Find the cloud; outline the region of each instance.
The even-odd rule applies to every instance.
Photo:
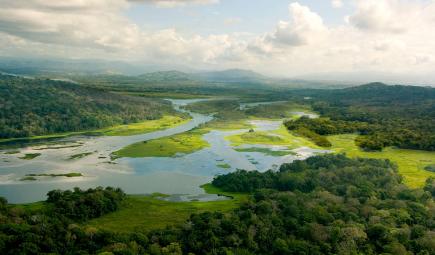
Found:
[[[158,7],[165,8],[173,8],[175,7],[184,6],[188,4],[195,4],[199,5],[214,4],[219,3],[219,0],[127,0],[131,2],[136,2],[151,3],[157,5]]]
[[[331,3],[334,8],[339,8],[343,7],[344,4],[342,0],[332,0],[332,1]]]
[[[298,3],[293,3],[289,5],[289,9],[291,20],[289,21],[280,21],[277,26],[274,32],[266,37],[266,41],[283,46],[303,46],[314,42],[322,37],[327,33],[327,29],[323,22],[322,18],[316,13],[311,11],[309,8]]]
[[[415,19],[419,19],[419,14],[422,10],[422,6],[417,4],[396,0],[357,0],[357,12],[349,17],[350,23],[360,29],[373,32],[392,33],[401,33],[405,32],[409,29],[415,29],[411,24]]]
[[[435,69],[435,48],[432,43],[435,39],[435,2],[422,3],[418,1],[396,0],[356,0],[355,9],[348,14],[348,23],[331,25],[324,21],[320,14],[299,3],[293,3],[288,6],[290,16],[268,30],[256,34],[238,33],[224,34],[197,34],[195,28],[171,27],[155,29],[148,27],[144,30],[125,15],[128,8],[135,8],[139,2],[169,7],[191,4],[210,4],[218,1],[132,0],[75,0],[63,1],[41,0],[0,0],[2,4],[0,11],[0,55],[64,57],[71,58],[99,58],[103,59],[135,61],[182,65],[193,67],[231,68],[236,67],[251,68],[265,73],[290,76],[316,72],[354,72],[352,71],[411,73],[420,74],[430,72]],[[220,21],[229,25],[239,22],[237,18]]]
[[[2,2],[2,7],[0,10],[0,31],[32,41],[54,44],[76,45],[76,46],[113,49],[120,48],[131,48],[136,44],[140,33],[138,27],[119,14],[124,9],[129,5],[123,1],[110,0],[106,1],[102,0],[71,0],[66,2],[62,2],[45,0],[9,0]]]

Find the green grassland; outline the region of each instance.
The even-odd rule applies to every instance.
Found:
[[[435,164],[435,152],[424,151],[392,148],[391,147],[387,148],[380,152],[370,152],[361,150],[355,143],[354,141],[357,136],[348,134],[346,135],[340,135],[328,136],[328,140],[332,143],[332,150],[338,153],[344,153],[351,157],[358,157],[382,159],[388,159],[396,163],[398,166],[399,173],[404,177],[404,183],[413,188],[422,187],[428,177],[435,177],[435,173],[425,170],[425,167]]]
[[[313,114],[311,107],[307,105],[296,104],[296,103],[290,101],[288,102],[280,102],[256,106],[245,110],[246,115],[252,118],[270,119],[297,118],[293,112],[304,112],[309,114]]]
[[[275,145],[286,146],[290,149],[295,149],[301,147],[306,147],[317,148],[319,147],[306,138],[297,136],[287,131],[287,129],[282,125],[279,129],[271,131],[260,131],[248,132],[240,134],[229,136],[225,138],[231,142],[232,146],[253,145],[257,144],[262,145]]]
[[[427,170],[428,166],[435,165],[435,152],[391,148],[387,148],[380,152],[374,152],[364,151],[357,147],[354,141],[357,135],[337,135],[333,136],[328,136],[328,140],[332,143],[332,147],[328,148],[337,153],[345,153],[349,156],[354,157],[361,157],[383,159],[389,159],[398,165],[400,174],[404,177],[404,182],[409,186],[414,188],[423,186],[427,178],[432,176],[435,177],[435,173]],[[261,131],[244,133],[225,137],[231,142],[232,146],[251,145],[277,145],[286,146],[290,149],[302,147],[308,147],[317,149],[321,149],[305,137],[299,136],[288,131],[283,125],[279,130],[265,132]],[[246,149],[235,149],[239,151],[255,151],[262,152],[262,148],[250,148]],[[262,153],[269,154],[266,151]]]
[[[14,142],[26,141],[33,142],[31,141],[46,140],[69,137],[76,135],[96,135],[119,136],[127,136],[140,134],[147,133],[170,128],[178,126],[184,124],[191,119],[185,116],[166,115],[159,119],[153,120],[146,120],[141,122],[124,125],[118,125],[111,127],[101,129],[76,132],[67,132],[63,133],[46,135],[36,136],[21,138],[16,138],[0,139],[0,144],[8,144]]]
[[[162,195],[160,194],[152,196],[128,196],[122,207],[117,211],[90,221],[87,225],[100,229],[118,232],[129,232],[137,230],[147,231],[164,228],[167,226],[178,224],[185,222],[192,213],[198,213],[206,211],[214,211],[227,212],[236,208],[242,200],[247,198],[248,194],[222,192],[218,189],[209,184],[202,186],[208,194],[220,194],[232,197],[234,199],[222,201],[198,202],[175,202],[163,201],[155,198]]]
[[[208,131],[200,129],[194,129],[194,130],[187,132],[157,139],[153,140],[136,143],[128,146],[120,150],[113,153],[113,156],[118,157],[129,157],[133,158],[146,157],[173,157],[179,154],[188,154],[202,149],[210,145],[201,137]]]
[[[297,118],[292,112],[304,111],[302,112],[312,113],[311,107],[304,105],[296,104],[292,102],[279,102],[270,104],[253,106],[242,110],[240,108],[240,101],[233,99],[217,99],[213,100],[205,101],[190,104],[184,108],[194,112],[198,112],[204,114],[214,114],[215,119],[205,124],[205,128],[220,130],[230,130],[249,129],[254,127],[247,121],[252,120],[257,120],[261,119],[266,120],[281,120],[284,118]]]
[[[165,115],[161,119],[153,120],[149,120],[142,122],[125,125],[116,126],[104,129],[98,131],[101,132],[105,135],[112,136],[128,136],[140,134],[147,133],[170,128],[178,126],[186,123],[191,119],[187,118],[183,118],[179,116],[173,116]]]
[[[253,147],[249,147],[251,148],[236,148],[235,150],[239,152],[258,152],[266,155],[278,157],[284,156],[292,154],[296,154],[294,152],[290,151],[278,150],[274,150],[267,148]]]
[[[248,123],[248,119],[232,120],[231,120],[214,119],[204,125],[204,128],[211,130],[216,130],[229,131],[233,130],[250,129],[254,126]]]

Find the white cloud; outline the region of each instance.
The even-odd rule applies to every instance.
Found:
[[[55,44],[75,45],[85,47],[97,48],[101,47],[114,49],[119,48],[130,48],[136,46],[140,32],[137,26],[129,21],[119,13],[129,5],[124,1],[111,0],[107,1],[99,0],[72,0],[61,3],[56,1],[42,0],[30,0],[26,1],[20,0],[3,1],[0,11],[0,31],[32,41]]]
[[[342,0],[332,0],[332,1],[331,3],[334,8],[339,8],[343,7],[344,4]]]
[[[151,3],[157,5],[158,7],[165,8],[172,8],[182,6],[184,6],[188,4],[196,4],[200,5],[213,4],[219,3],[219,0],[129,0],[127,1],[134,2],[142,2]]]
[[[318,14],[311,11],[308,7],[300,5],[299,3],[293,3],[289,5],[289,9],[291,20],[289,21],[280,21],[277,26],[275,31],[266,38],[266,40],[280,45],[295,46],[300,46],[309,44],[315,42],[321,38],[327,33],[327,29],[324,24],[322,18]]]
[[[367,71],[423,74],[435,70],[435,2],[423,4],[404,0],[357,0],[354,10],[348,16],[348,23],[327,26],[320,15],[309,8],[298,3],[289,4],[289,17],[263,33],[254,35],[241,33],[198,35],[193,28],[168,28],[157,30],[144,30],[123,14],[126,10],[135,6],[134,2],[147,2],[168,7],[186,4],[210,4],[218,1],[132,0],[75,0],[63,1],[41,0],[0,0],[0,55],[8,55],[89,58],[99,58],[186,65],[191,67],[206,66],[218,68],[238,67],[249,68],[267,73],[287,76],[321,72],[342,72]],[[235,24],[239,19],[230,19],[220,21],[229,24]]]
[[[423,10],[423,6],[419,4],[396,0],[357,0],[357,12],[349,17],[350,23],[361,29],[373,32],[402,33],[410,29],[416,29],[411,24],[416,20],[420,19],[420,14]]]

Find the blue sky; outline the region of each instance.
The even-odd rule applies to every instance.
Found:
[[[290,1],[286,0],[256,0],[254,4],[249,0],[223,0],[218,4],[187,6],[183,6],[175,8],[163,8],[153,5],[140,3],[125,11],[127,15],[137,24],[147,29],[155,29],[176,28],[177,30],[197,33],[202,35],[226,33],[251,33],[258,34],[273,29],[279,20],[287,20],[289,15],[288,8]],[[343,23],[346,15],[353,6],[349,3],[342,8],[334,8],[329,0],[302,0],[298,2],[303,5],[310,6],[312,10],[322,15],[326,24],[334,25]],[[235,21],[231,24],[227,23],[231,20]]]
[[[404,77],[411,81],[429,81],[435,84],[435,44],[435,0],[222,0],[72,0],[64,1],[42,0],[1,0],[0,17],[0,56],[18,56],[51,58],[112,60],[153,65],[168,69],[182,67],[193,70],[219,70],[231,68],[251,69],[268,75],[292,77],[316,76],[320,79],[325,77],[340,78],[345,74],[349,77],[369,77],[373,80],[379,77]]]

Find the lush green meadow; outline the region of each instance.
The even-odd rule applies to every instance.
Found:
[[[399,172],[404,178],[404,182],[409,186],[413,188],[422,187],[428,177],[435,177],[435,173],[423,169],[427,166],[435,164],[435,152],[424,151],[416,150],[400,149],[389,147],[379,152],[372,152],[364,151],[357,146],[354,141],[357,135],[346,134],[348,135],[342,135],[328,136],[328,140],[332,143],[332,150],[337,153],[344,153],[351,157],[358,157],[382,159],[388,159],[397,164]]]
[[[166,115],[159,119],[155,120],[149,120],[137,123],[134,123],[126,125],[121,125],[112,127],[105,129],[100,130],[97,132],[101,132],[105,135],[112,136],[128,136],[146,133],[152,132],[165,129],[172,128],[186,123],[191,119],[186,117],[174,116]]]
[[[184,116],[166,115],[161,118],[154,120],[147,120],[140,122],[123,125],[118,125],[101,129],[97,129],[77,132],[67,132],[55,134],[36,136],[21,138],[14,138],[0,139],[0,144],[10,144],[14,142],[26,142],[24,141],[33,142],[49,140],[68,137],[76,135],[96,135],[119,136],[126,136],[135,135],[157,131],[175,127],[187,123],[190,119],[190,117]]]
[[[202,186],[208,194],[219,194],[232,197],[233,199],[221,201],[199,202],[171,202],[160,200],[156,198],[163,195],[157,194],[149,196],[137,195],[129,195],[121,208],[117,211],[103,216],[90,221],[87,225],[100,229],[118,232],[131,232],[136,230],[147,231],[164,228],[167,226],[183,223],[187,220],[192,213],[199,213],[207,211],[213,211],[228,212],[236,208],[241,202],[247,198],[248,194],[224,192],[210,184]]]
[[[261,131],[247,132],[240,134],[229,136],[225,138],[230,141],[233,146],[249,145],[270,145],[285,146],[290,149],[294,149],[302,147],[320,148],[309,140],[303,137],[297,136],[291,133],[282,125],[279,129],[270,131]]]
[[[163,137],[158,139],[136,143],[128,146],[120,150],[113,153],[114,157],[129,157],[133,158],[144,157],[173,157],[179,154],[188,154],[199,150],[209,146],[209,144],[204,140],[203,140],[202,136],[206,131],[199,129],[194,129],[194,130],[187,132],[167,137]]]

